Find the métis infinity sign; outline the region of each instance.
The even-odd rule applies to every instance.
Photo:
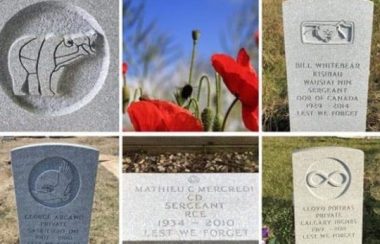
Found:
[[[345,162],[340,159],[333,157],[327,157],[316,160],[311,164],[306,172],[305,177],[305,185],[309,192],[317,198],[323,200],[331,200],[336,199],[342,196],[346,193],[350,186],[351,182],[351,173],[349,168]]]
[[[318,170],[320,171],[314,171],[310,172],[307,176],[307,183],[309,187],[316,188],[321,186],[325,184],[327,184],[333,187],[342,187],[347,182],[348,178],[346,172],[340,171],[334,171],[330,173],[328,173]]]

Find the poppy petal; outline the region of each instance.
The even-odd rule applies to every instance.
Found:
[[[252,131],[257,131],[259,130],[258,119],[258,107],[244,106],[243,104],[242,109],[242,116],[244,124],[246,128]]]
[[[244,48],[241,48],[238,53],[236,61],[237,61],[237,63],[243,66],[251,68],[250,58],[248,54]]]
[[[248,68],[237,63],[235,60],[228,56],[223,54],[216,54],[212,56],[212,64],[215,69],[223,78],[225,84],[232,94],[239,98],[242,103],[251,106],[257,106],[258,102],[258,81],[256,72],[252,71]],[[239,55],[242,63],[244,61],[245,57],[244,51]]]
[[[128,112],[130,119],[135,131],[166,131],[167,128],[162,118],[161,113],[157,107],[153,104],[148,101],[140,101],[138,102],[133,102],[128,108]]]
[[[196,118],[187,110],[170,102],[157,100],[151,100],[150,102],[154,103],[162,113],[163,119],[167,127],[171,131],[202,131],[203,129],[201,122]]]
[[[158,100],[145,100],[143,101],[135,102],[130,105],[128,109],[129,116],[132,123],[136,131],[203,131],[202,123],[187,110],[170,102]]]
[[[181,112],[179,113],[178,113],[171,119],[169,129],[170,127],[170,131],[203,131],[203,127],[200,121],[193,116],[187,112]]]

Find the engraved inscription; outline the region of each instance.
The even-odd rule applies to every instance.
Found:
[[[307,44],[312,44],[316,45],[325,44],[333,45],[344,44],[352,44],[354,39],[354,23],[350,21],[340,20],[342,21],[309,21],[301,23],[301,31],[302,43]]]
[[[43,37],[35,36],[24,36],[16,40],[11,47],[9,53],[9,67],[12,78],[13,91],[15,95],[20,96],[30,95],[45,96],[54,96],[59,94],[59,80],[66,66],[83,59],[84,57],[95,54],[95,44],[98,34],[93,30],[83,33],[61,36],[53,34],[49,34]]]
[[[317,161],[310,166],[305,176],[305,180],[306,186],[313,195],[320,199],[325,200],[329,200],[336,199],[342,196],[348,189],[350,185],[351,177],[350,171],[347,166],[344,162],[338,159],[334,158],[326,158]]]
[[[257,207],[252,200],[258,197],[258,174],[252,174],[241,176],[227,176],[220,174],[211,177],[206,177],[201,174],[191,174],[190,176],[173,174],[168,176],[150,176],[144,179],[131,175],[124,176],[123,183],[123,190],[126,194],[123,198],[124,216],[122,223],[124,231],[122,240],[129,241],[145,240],[150,241],[158,241],[165,243],[176,240],[200,242],[211,240],[217,241],[226,240],[253,240],[258,239],[258,227]],[[239,215],[242,211],[245,215]]]
[[[73,164],[62,158],[56,157],[48,158],[40,162],[33,168],[29,178],[29,185],[31,194],[37,202],[49,207],[60,207],[65,205],[72,201],[77,194],[79,187],[79,175]]]

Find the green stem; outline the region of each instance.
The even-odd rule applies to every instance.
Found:
[[[216,114],[219,114],[220,108],[220,95],[221,91],[220,80],[218,75],[215,71],[215,80],[216,96]]]
[[[127,84],[126,75],[123,75],[123,85],[126,86],[127,86]]]
[[[142,88],[141,87],[137,89],[136,88],[134,92],[133,101],[136,101],[137,97],[137,93],[139,92],[140,96],[141,97],[143,93]]]
[[[234,101],[232,102],[227,111],[224,117],[224,120],[223,121],[221,130],[224,131],[225,129],[226,123],[231,111],[232,111],[232,109],[239,99],[236,97]]]
[[[197,100],[199,103],[200,97],[200,95],[203,82],[203,79],[206,79],[207,83],[207,87],[208,91],[207,96],[207,107],[211,106],[210,105],[210,102],[211,90],[209,77],[206,75],[204,75],[200,78],[198,86]]]
[[[139,89],[140,93],[140,97],[143,96],[143,90],[141,86]]]
[[[197,41],[193,41],[193,45],[192,54],[190,68],[189,79],[188,84],[190,84],[191,86],[192,80],[192,75],[194,63],[195,57],[195,52]]]
[[[195,114],[198,119],[200,115],[199,112],[199,106],[198,102],[195,98],[191,98],[187,107],[190,109],[191,106],[194,102],[195,106]]]
[[[137,93],[139,90],[137,89],[135,89],[133,99],[133,101],[136,101]]]

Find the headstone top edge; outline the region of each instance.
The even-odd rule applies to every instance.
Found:
[[[283,0],[283,3],[292,2],[307,2],[305,1],[311,2],[315,1],[315,2],[319,1],[318,2],[324,1],[328,2],[326,1],[332,1],[330,0]],[[335,1],[339,1],[346,2],[350,1],[355,2],[369,2],[373,3],[373,0],[333,0]]]
[[[321,2],[326,1],[324,2],[329,2],[332,0],[283,0],[282,3],[283,6],[285,6],[292,3],[312,2]],[[337,1],[341,1],[347,3],[347,2],[356,3],[367,3],[371,5],[372,6],[374,6],[374,2],[371,0],[334,0]]]
[[[364,151],[359,149],[347,147],[333,146],[322,146],[320,147],[312,147],[308,148],[300,149],[293,151],[293,155],[301,154],[318,150],[331,150],[329,151],[338,150],[342,150],[356,152],[361,154],[364,155]]]
[[[35,148],[42,147],[56,147],[56,148],[60,147],[64,147],[79,148],[99,152],[99,150],[93,147],[88,146],[84,145],[77,144],[71,143],[40,143],[36,144],[31,144],[19,147],[17,147],[11,150],[11,153],[13,153],[17,151],[21,151],[22,150]]]

